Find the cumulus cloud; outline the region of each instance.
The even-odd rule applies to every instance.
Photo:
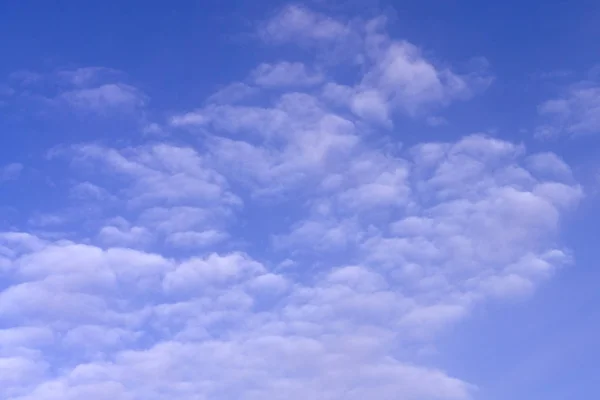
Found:
[[[263,35],[268,42],[301,44],[312,43],[319,44],[324,58],[333,53],[340,60],[351,60],[350,64],[361,68],[360,79],[353,85],[330,82],[325,88],[325,98],[339,105],[345,105],[359,117],[390,126],[392,113],[400,112],[414,117],[421,116],[434,109],[446,106],[455,101],[468,99],[487,88],[494,80],[488,69],[488,61],[481,57],[476,57],[470,62],[471,68],[459,73],[426,58],[418,47],[406,41],[393,39],[387,32],[387,20],[383,17],[367,20],[345,20],[332,18],[297,6],[288,6],[272,18],[262,31]],[[294,73],[299,75],[299,66]]]
[[[356,86],[349,88],[330,88],[328,93],[337,104],[347,101],[351,110],[360,117],[381,122],[387,122],[389,113],[393,111],[400,112],[413,116],[418,116],[427,111],[447,105],[454,101],[468,99],[488,86],[492,80],[491,76],[487,73],[485,64],[481,65],[478,69],[467,74],[459,74],[449,69],[435,65],[424,57],[416,46],[405,41],[397,41],[380,32],[383,23],[379,22],[367,31],[365,38],[365,52],[368,71]]]
[[[314,12],[304,7],[296,5],[287,6],[282,9],[262,26],[260,33],[265,40],[272,41],[278,43],[290,41],[305,43],[315,41],[334,41],[342,39],[350,32],[347,26],[341,22],[333,18],[320,14]]]
[[[59,238],[23,231],[0,232],[0,319],[0,397],[12,400],[97,399],[133,400],[142,399],[347,399],[466,400],[472,398],[477,386],[419,359],[423,349],[430,349],[449,326],[467,317],[472,309],[485,302],[528,296],[558,269],[572,262],[570,252],[559,243],[562,217],[575,207],[583,194],[566,163],[553,153],[530,153],[524,145],[480,134],[467,134],[452,141],[426,140],[404,147],[381,126],[392,127],[395,119],[425,116],[427,109],[470,97],[490,82],[479,71],[460,74],[427,61],[417,47],[384,34],[382,21],[345,22],[293,6],[284,9],[261,27],[261,36],[280,45],[293,41],[317,47],[349,37],[361,44],[366,66],[353,85],[324,80],[294,86],[277,74],[281,65],[309,73],[294,63],[258,66],[250,97],[221,92],[194,109],[173,114],[168,125],[178,136],[136,145],[87,143],[55,149],[47,162],[60,169],[67,188],[64,200],[85,210],[85,222],[71,228],[75,234]],[[250,87],[233,84],[234,91]],[[89,82],[82,71],[79,81]]]
[[[393,126],[393,119],[399,115],[425,119],[428,124],[439,125],[447,122],[443,117],[430,114],[455,102],[467,100],[485,90],[493,81],[493,76],[489,71],[489,64],[485,58],[475,57],[468,63],[469,67],[459,72],[428,59],[417,46],[407,41],[394,39],[388,33],[387,20],[382,17],[369,20],[342,20],[323,15],[298,6],[289,6],[280,11],[262,28],[263,39],[272,44],[304,45],[308,43],[317,44],[317,60],[310,64],[284,61],[275,64],[263,63],[250,73],[249,83],[267,88],[300,88],[321,84],[321,100],[350,111],[365,121],[389,127]],[[215,101],[224,95],[219,93],[210,100],[208,108],[173,116],[170,124],[175,127],[203,126],[212,120],[210,113],[223,112],[231,108],[213,107],[223,101]],[[246,97],[253,90],[247,84],[236,83],[228,87],[227,92],[236,91],[229,96],[229,105]],[[343,83],[325,77],[335,76],[340,63],[344,63],[345,70],[354,70]],[[244,114],[243,119],[260,118],[255,109],[245,108],[255,112]],[[234,122],[240,120],[241,114],[236,112]],[[336,60],[324,60],[333,55]]]
[[[151,234],[146,228],[134,226],[132,227],[122,227],[111,225],[102,227],[98,234],[100,242],[101,241],[108,244],[125,245],[133,247],[147,243],[151,239]]]

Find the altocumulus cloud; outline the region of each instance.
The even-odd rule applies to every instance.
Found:
[[[191,399],[345,399],[466,400],[477,390],[476,385],[419,360],[418,353],[435,345],[436,337],[484,301],[526,296],[572,258],[557,240],[562,216],[576,206],[583,193],[566,164],[553,153],[532,154],[522,145],[479,134],[468,134],[453,142],[426,140],[403,148],[390,140],[384,145],[372,135],[388,136],[397,118],[423,120],[452,102],[465,101],[486,89],[493,79],[482,61],[475,70],[458,72],[428,60],[416,45],[388,36],[384,19],[346,21],[290,5],[261,25],[258,37],[270,46],[298,46],[315,54],[314,61],[264,62],[248,73],[246,82],[235,82],[194,109],[177,111],[160,128],[162,140],[122,147],[93,143],[63,146],[52,151],[48,163],[63,163],[71,171],[65,209],[54,210],[57,221],[67,220],[85,209],[86,229],[60,237],[27,230],[0,232],[0,398],[13,400],[100,399],[126,400]],[[135,110],[145,105],[146,96],[134,87],[98,75],[115,75],[113,70],[90,68],[61,74],[72,86],[54,99],[76,109],[106,113],[112,108]],[[594,90],[587,88],[586,97],[570,91],[565,100],[543,105],[541,111],[583,118]],[[340,83],[334,78],[340,63],[357,69],[354,83]],[[576,121],[568,130],[587,130],[593,123]],[[3,175],[16,178],[21,168],[7,166]],[[336,62],[326,59],[328,54],[340,55]]]

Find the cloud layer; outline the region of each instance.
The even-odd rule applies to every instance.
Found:
[[[13,400],[114,399],[349,399],[464,400],[472,397],[477,387],[424,361],[420,354],[435,346],[436,338],[482,302],[527,296],[559,268],[571,262],[571,255],[558,241],[562,216],[577,205],[583,193],[567,165],[553,153],[530,154],[525,146],[480,134],[468,134],[455,141],[426,140],[403,147],[396,121],[406,118],[426,121],[437,109],[475,96],[492,82],[483,62],[478,70],[459,73],[428,61],[415,45],[389,37],[383,19],[344,21],[294,6],[285,8],[260,27],[259,37],[271,46],[297,46],[315,55],[314,60],[265,62],[197,108],[174,113],[164,125],[155,127],[169,136],[129,145],[88,143],[62,146],[50,152],[48,163],[62,166],[68,175],[64,206],[45,216],[65,228],[60,235],[24,229],[0,232],[0,397]],[[87,69],[61,76],[79,87],[59,94],[70,106],[109,113],[112,106],[134,112],[145,104],[145,95],[129,85],[95,80],[112,70]],[[324,54],[348,55],[352,49],[353,58],[338,59],[355,69],[354,83],[335,81],[336,66]],[[20,166],[3,168],[11,178]]]

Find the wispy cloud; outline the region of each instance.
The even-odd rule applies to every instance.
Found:
[[[14,180],[19,177],[24,168],[22,164],[18,163],[11,163],[0,168],[0,181]]]
[[[61,93],[58,99],[79,110],[99,113],[114,112],[131,111],[143,106],[145,103],[146,97],[138,90],[131,86],[123,84],[105,84],[94,88],[73,90]]]
[[[320,83],[323,79],[322,75],[317,72],[309,72],[303,63],[298,63],[282,62],[275,64],[260,64],[251,74],[251,78],[257,85],[270,87],[293,86],[308,86]]]
[[[579,135],[600,133],[600,86],[599,82],[586,80],[572,84],[562,90],[562,93],[557,97],[545,101],[539,105],[538,112],[543,122],[537,127],[537,135],[540,137],[549,137],[561,135]]]
[[[148,98],[141,90],[124,82],[125,77],[122,72],[104,67],[84,67],[73,69],[59,69],[46,73],[27,71],[19,71],[11,74],[10,79],[11,84],[10,89],[22,100],[31,100],[40,105],[53,108],[54,112],[66,110],[106,116],[140,112],[146,104]]]

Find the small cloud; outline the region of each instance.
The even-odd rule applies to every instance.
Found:
[[[534,128],[534,138],[538,140],[549,140],[556,139],[560,133],[560,129],[549,125],[542,125]]]
[[[162,126],[160,124],[156,123],[152,122],[154,123],[149,123],[145,124],[142,128],[142,132],[145,134],[150,135],[160,135],[164,134],[164,130]]]
[[[555,70],[551,71],[545,71],[534,74],[534,78],[536,78],[540,80],[551,80],[562,79],[567,78],[573,75],[573,71],[569,70]]]
[[[31,217],[28,222],[32,225],[41,227],[45,227],[61,225],[65,222],[65,218],[62,216],[54,214],[38,214]]]
[[[88,182],[81,182],[72,187],[69,194],[72,199],[83,200],[108,200],[112,197],[109,192],[102,188],[92,183]]]
[[[323,76],[317,72],[309,72],[304,64],[297,62],[282,62],[275,64],[268,64],[264,63],[259,65],[251,74],[251,79],[259,86],[271,87],[294,86],[310,86],[322,82]]]
[[[180,115],[173,116],[170,120],[170,125],[175,127],[179,127],[194,126],[203,125],[209,122],[209,118],[201,112],[190,112]]]
[[[297,263],[291,259],[288,258],[277,264],[277,269],[287,269],[291,268],[296,265],[297,265]]]
[[[19,163],[12,163],[0,168],[0,181],[5,181],[17,179],[20,175],[23,169],[23,165]]]
[[[106,244],[125,247],[143,245],[151,241],[152,237],[151,233],[146,228],[135,226],[131,227],[125,226],[104,226],[98,234],[98,238],[101,242]]]
[[[385,126],[391,126],[390,113],[390,106],[384,95],[377,90],[369,89],[355,93],[351,98],[350,109],[358,116],[362,118],[380,123]]]
[[[58,98],[77,109],[99,113],[103,113],[109,111],[131,111],[144,105],[147,99],[145,95],[137,89],[129,85],[118,83],[109,83],[94,88],[74,90],[63,93]]]
[[[426,122],[429,126],[434,127],[438,127],[448,125],[449,123],[447,119],[443,117],[437,116],[430,116],[426,118]]]
[[[290,41],[308,42],[323,41],[333,41],[338,40],[349,34],[349,30],[347,26],[339,21],[325,15],[317,13],[300,6],[292,5],[284,8],[266,23],[260,31],[261,37],[268,42],[280,43]]]
[[[149,98],[140,90],[122,81],[123,73],[113,69],[102,67],[86,67],[75,69],[61,69],[56,71],[45,73],[26,71],[18,71],[10,75],[12,91],[18,92],[21,98],[26,100],[33,104],[44,107],[55,107],[54,111],[67,107],[72,110],[102,114],[127,113],[143,108]]]
[[[538,113],[543,122],[536,128],[536,137],[541,138],[546,138],[561,135],[600,134],[600,81],[588,80],[584,80],[570,85],[563,89],[560,95],[542,102],[538,107]]]
[[[244,83],[239,82],[235,82],[224,87],[220,89],[215,93],[208,98],[207,102],[211,103],[222,104],[229,104],[236,103],[249,97],[257,93],[256,89]]]
[[[95,85],[103,81],[111,80],[123,74],[119,71],[114,69],[103,67],[84,67],[70,70],[62,70],[57,72],[58,76],[74,86],[83,87],[91,85]]]
[[[11,73],[9,76],[10,81],[22,86],[29,86],[38,83],[44,79],[44,75],[36,72],[25,70],[22,70]]]

